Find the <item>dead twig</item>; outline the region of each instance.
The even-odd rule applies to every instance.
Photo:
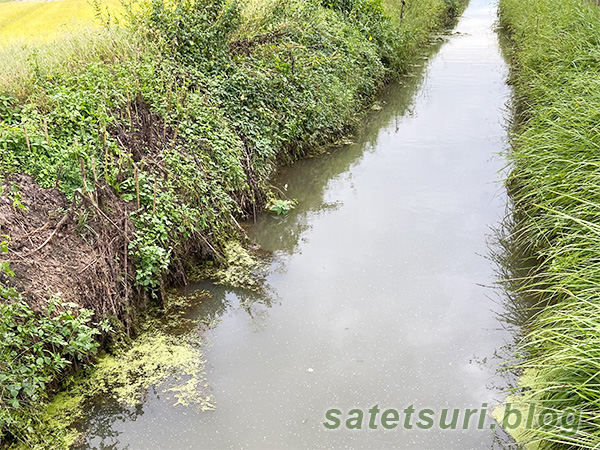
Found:
[[[46,229],[50,226],[50,222],[46,222],[42,227],[37,228],[34,230],[30,232],[20,236],[13,240],[17,242],[26,238],[30,240],[31,241],[29,238],[34,235]]]
[[[80,189],[75,189],[75,193],[79,195],[82,200],[87,203],[101,215],[104,219],[108,221],[111,225],[122,233],[123,233],[123,230],[119,227],[100,209],[91,199],[86,196],[83,195]]]
[[[43,121],[44,129],[45,134],[46,142],[49,146],[50,142],[50,141],[48,129],[47,119],[44,117]]]
[[[87,195],[89,195],[91,200],[93,201],[93,196],[92,198],[91,194],[88,189],[86,178],[85,168],[83,158],[80,157],[79,160],[81,173],[84,191]]]
[[[96,186],[97,188],[98,182],[96,170],[96,165],[94,156],[91,156],[92,170],[94,178],[94,192],[93,194],[95,203],[98,204],[98,196]]]
[[[242,234],[246,240],[250,240],[245,230],[241,226],[232,214],[230,214],[230,216],[232,220]]]
[[[56,178],[54,186],[54,189],[56,189],[58,188],[60,176],[62,172],[63,168],[63,164],[61,164],[58,169]]]
[[[69,209],[61,219],[56,226],[54,230],[51,234],[40,246],[33,250],[27,253],[25,256],[30,256],[30,255],[39,251],[45,247],[52,239],[65,224],[70,217],[71,213],[71,208],[69,208]]]
[[[80,274],[81,274],[87,270],[87,269],[99,261],[96,258],[95,260],[88,264],[82,269],[77,272]]]

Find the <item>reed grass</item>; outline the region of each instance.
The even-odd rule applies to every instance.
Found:
[[[513,167],[507,182],[514,208],[511,240],[516,253],[535,262],[533,269],[517,282],[522,298],[535,299],[541,310],[524,324],[521,350],[527,358],[511,365],[524,373],[518,392],[525,402],[534,403],[558,412],[573,411],[582,418],[577,433],[569,435],[559,425],[545,429],[539,426],[527,431],[521,438],[527,444],[541,449],[600,448],[600,81],[600,12],[595,3],[579,0],[500,0],[500,23],[508,32],[513,45],[510,51],[512,65],[511,78],[515,95],[515,120],[511,151],[508,156]]]

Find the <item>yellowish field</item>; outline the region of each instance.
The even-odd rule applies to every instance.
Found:
[[[75,29],[83,26],[98,25],[95,19],[95,9],[85,0],[26,1],[18,1],[4,2],[0,1],[0,48],[5,47],[9,44],[17,42],[49,42],[62,31]],[[108,7],[110,11],[118,11],[122,8],[118,0],[102,0],[101,7],[105,14]]]

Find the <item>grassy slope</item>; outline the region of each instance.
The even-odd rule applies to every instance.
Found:
[[[528,359],[516,366],[526,371],[521,384],[526,390],[523,401],[560,411],[572,408],[582,418],[579,432],[572,435],[562,433],[558,425],[545,430],[539,427],[526,433],[522,439],[539,444],[539,448],[596,448],[600,443],[600,275],[600,66],[600,13],[594,2],[578,0],[500,0],[500,18],[513,43],[511,79],[514,85],[518,115],[510,158],[514,168],[507,182],[515,210],[512,240],[517,253],[534,259],[535,263],[527,278],[514,281],[521,285],[522,297],[546,306],[525,325],[525,338],[521,344]]]
[[[144,291],[149,298],[160,298],[165,285],[180,281],[187,263],[199,257],[221,260],[227,241],[240,237],[235,217],[253,215],[270,199],[269,180],[278,166],[294,160],[348,132],[384,82],[407,70],[412,58],[460,7],[450,0],[418,0],[408,5],[402,20],[387,15],[380,1],[253,0],[239,1],[182,1],[179,9],[168,9],[159,2],[142,4],[131,19],[132,26],[80,32],[45,46],[12,48],[0,54],[0,183],[5,186],[4,196],[13,196],[15,174],[29,174],[40,185],[38,199],[45,197],[42,190],[57,185],[64,198],[78,200],[71,209],[67,227],[93,247],[108,244],[119,236],[113,224],[124,217],[135,238],[129,241],[129,258],[102,248],[109,258],[75,272],[97,286],[93,273],[118,273],[119,286],[105,286],[112,298],[88,292],[89,298],[65,297],[93,309],[97,316],[135,328],[136,309],[129,301],[127,293]],[[0,432],[26,439],[31,408],[25,411],[44,392],[0,389]],[[22,273],[37,273],[24,242],[8,241],[7,258],[15,262],[16,287],[27,288]],[[11,344],[0,344],[0,376],[4,366],[18,378],[21,356],[10,357]],[[64,211],[56,211],[43,227],[29,230],[35,246],[43,243]],[[53,380],[66,371],[41,360],[40,369]],[[93,199],[103,197],[102,213],[82,200],[77,191]],[[14,210],[12,222],[25,224],[32,209]],[[61,242],[54,238],[39,254],[55,255]],[[386,0],[385,9],[398,12],[398,2]],[[22,229],[3,229],[1,234],[22,233]],[[84,188],[81,165],[87,177],[88,193]],[[120,201],[105,196],[108,191],[116,193]],[[49,297],[57,287],[47,286]],[[126,270],[133,260],[136,270]]]

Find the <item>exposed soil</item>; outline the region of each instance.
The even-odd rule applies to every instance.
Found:
[[[62,299],[96,311],[97,315],[112,317],[125,325],[125,331],[130,334],[135,327],[134,312],[145,305],[146,297],[133,283],[135,269],[126,249],[133,238],[133,227],[128,217],[128,204],[119,199],[110,188],[96,187],[95,192],[88,197],[77,192],[72,203],[56,189],[43,189],[28,176],[16,175],[8,180],[8,184],[18,186],[19,200],[25,208],[20,208],[13,205],[12,193],[4,192],[0,199],[0,235],[11,236],[7,258],[15,275],[7,282],[18,289],[35,309],[39,309],[50,295],[60,295]]]

